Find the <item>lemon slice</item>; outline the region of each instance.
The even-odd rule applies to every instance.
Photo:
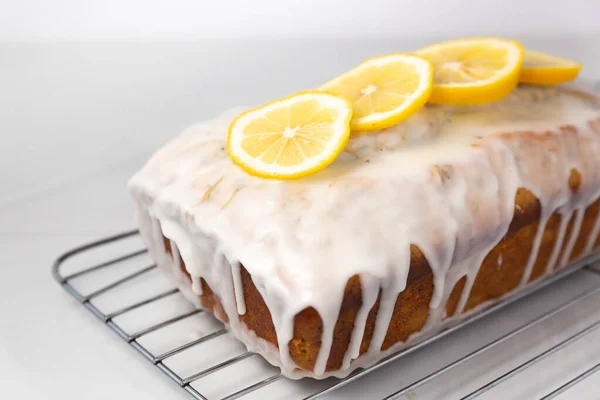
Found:
[[[323,85],[320,89],[325,91],[342,95],[352,103],[353,109],[353,118],[351,122],[351,129],[355,131],[373,131],[382,129],[396,124],[412,115],[425,104],[430,96],[433,76],[432,66],[428,61],[420,57],[406,54],[391,54],[367,60],[353,69]]]
[[[299,93],[242,113],[230,124],[227,143],[227,151],[232,160],[250,174],[266,178],[291,179],[303,177],[319,171],[332,163],[347,144],[350,134],[349,125],[352,114],[352,106],[347,100],[340,96],[316,91]]]
[[[434,83],[430,102],[442,104],[480,104],[498,100],[509,94],[517,85],[523,57],[523,47],[516,41],[494,38],[468,38],[448,41],[426,47],[417,51],[416,54],[425,57],[433,63],[434,69]]]
[[[575,79],[582,68],[581,64],[571,60],[554,56],[539,52],[530,50],[525,50],[524,59],[519,80],[520,82],[541,85],[555,85]]]

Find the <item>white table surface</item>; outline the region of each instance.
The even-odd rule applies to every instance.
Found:
[[[88,399],[123,398],[131,399],[188,398],[184,393],[129,348],[63,291],[50,277],[50,264],[57,255],[73,246],[133,227],[132,210],[125,189],[126,180],[159,145],[185,127],[233,105],[257,103],[304,88],[312,87],[370,55],[413,48],[422,42],[399,46],[401,41],[388,40],[369,43],[322,42],[316,43],[216,43],[0,45],[0,252],[0,390],[13,394],[11,398]],[[593,40],[566,41],[531,40],[539,49],[551,50],[556,46],[562,54],[583,60],[588,78],[600,77],[600,56]],[[596,374],[565,398],[599,398],[600,374]],[[600,334],[594,340],[573,348],[568,354],[586,354],[600,360]],[[566,286],[582,285],[597,278],[590,273],[572,279]],[[542,374],[562,368],[559,360],[541,370]],[[414,398],[430,398],[435,391]],[[369,395],[354,391],[358,399]],[[545,332],[552,335],[551,325]]]

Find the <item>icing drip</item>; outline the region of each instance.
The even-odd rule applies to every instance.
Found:
[[[372,356],[380,351],[385,338],[394,308],[397,295],[391,288],[382,289],[381,299],[376,321],[373,335],[367,352],[367,356]]]
[[[176,274],[180,256],[193,280],[191,286],[181,278],[178,283],[187,298],[198,297],[201,276],[222,303],[230,331],[252,351],[258,351],[290,377],[346,375],[356,368],[366,366],[482,308],[485,304],[464,311],[483,260],[506,235],[515,213],[515,196],[521,187],[531,192],[540,203],[540,221],[518,290],[528,284],[550,217],[556,212],[561,214],[560,228],[546,269],[547,273],[566,264],[578,238],[586,208],[600,196],[600,110],[585,96],[567,89],[522,87],[502,101],[484,106],[462,107],[427,106],[405,122],[377,133],[356,135],[333,165],[314,176],[291,182],[267,181],[249,176],[232,163],[225,151],[226,126],[242,110],[236,109],[212,121],[190,128],[156,153],[130,183],[142,236],[157,262]],[[397,343],[382,351],[398,294],[405,289],[411,264],[411,248],[414,244],[424,255],[432,271],[434,284],[429,315],[421,331],[412,334],[406,343]],[[301,370],[293,361],[288,346],[294,335],[294,316],[312,306],[324,322],[321,344],[313,372]],[[349,277],[360,276],[362,300],[340,371],[325,372],[334,339],[334,330]],[[278,349],[250,332],[238,316],[246,313],[240,266],[244,265],[269,310],[277,337]],[[372,338],[367,352],[359,356],[369,312],[376,302],[381,295]],[[454,316],[446,317],[446,305],[456,283],[465,276],[466,280]],[[585,247],[589,254],[600,232],[600,214]],[[581,184],[575,194],[568,184],[573,169],[581,174]],[[174,262],[164,257],[163,235],[171,241]],[[565,231],[572,217],[574,222],[568,239]],[[503,262],[501,253],[496,261],[500,269]]]
[[[529,282],[535,264],[537,260],[540,248],[541,243],[547,224],[549,217],[546,207],[546,212],[541,216],[536,233],[533,243],[532,249],[530,254],[522,277],[519,286],[521,287],[525,285]]]
[[[192,276],[191,279],[192,279],[191,288],[194,294],[201,296],[203,293],[200,281],[200,277],[194,276]]]
[[[334,337],[334,329],[338,313],[339,315],[339,308],[337,313],[326,314],[320,313],[323,323],[323,330],[321,344],[313,372],[317,376],[321,376],[325,373],[327,361],[330,353]]]
[[[277,315],[278,316],[273,315],[273,320],[277,336],[279,352],[279,358],[282,366],[282,370],[286,370],[286,366],[295,365],[288,351],[288,344],[293,337],[293,325],[294,315],[289,310],[285,314]],[[271,310],[270,305],[269,308]]]
[[[236,301],[237,311],[238,315],[244,315],[246,312],[246,308],[243,289],[242,283],[241,272],[241,267],[240,263],[236,262],[231,264],[231,266],[233,281]]]
[[[154,248],[158,248],[158,253],[164,257],[165,253],[164,243],[162,238],[162,234],[161,225],[157,218],[151,218],[152,232],[152,240],[155,244]]]
[[[173,263],[172,267],[173,266],[172,270],[174,275],[176,279],[181,279],[182,274],[181,267],[181,259],[180,255],[179,250],[176,244],[173,240],[170,240],[170,244],[172,253]]]
[[[376,302],[379,289],[379,282],[367,274],[362,274],[360,278],[362,294],[362,305],[357,315],[351,337],[348,349],[344,356],[342,367],[342,369],[346,369],[350,366],[351,362],[359,356],[361,344],[364,336],[367,318],[370,311]]]
[[[591,252],[595,244],[600,238],[600,210],[599,210],[592,232],[589,237],[586,245],[584,253],[588,253]]]
[[[572,231],[570,234],[569,240],[566,244],[558,266],[560,268],[567,266],[567,265],[580,231],[585,209],[579,208],[574,211],[574,222]]]
[[[546,268],[545,274],[551,273],[556,267],[557,260],[563,246],[564,241],[566,234],[568,224],[572,216],[573,211],[561,211],[561,220],[557,238],[555,241],[554,247],[547,265]]]

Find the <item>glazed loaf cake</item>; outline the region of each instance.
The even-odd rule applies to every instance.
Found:
[[[600,247],[600,103],[593,95],[567,87],[545,88],[523,86],[502,101],[482,106],[427,106],[405,122],[379,132],[354,136],[338,160],[323,172],[297,181],[272,181],[250,176],[233,164],[224,150],[228,124],[241,110],[233,110],[209,122],[191,127],[156,153],[128,185],[135,201],[141,234],[156,262],[174,278],[183,293],[192,301],[215,314],[250,351],[258,352],[292,378],[344,376],[355,368],[368,366],[389,354],[410,345],[563,268]]]

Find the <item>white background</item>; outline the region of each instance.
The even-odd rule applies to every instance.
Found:
[[[583,0],[398,1],[384,0],[252,0],[175,0],[171,1],[117,0],[96,1],[78,0],[0,0],[0,135],[7,138],[0,148],[0,170],[7,171],[0,179],[0,204],[25,198],[40,188],[49,189],[130,161],[133,152],[143,157],[187,125],[209,117],[230,106],[255,104],[299,90],[313,87],[367,57],[387,52],[407,51],[439,39],[468,35],[499,35],[520,39],[527,45],[584,61],[584,75],[596,79],[600,74],[596,46],[600,33],[600,2]],[[75,145],[78,151],[64,151]]]
[[[393,36],[398,38],[448,36],[478,34],[504,34],[534,36],[588,35],[599,32],[600,26],[597,20],[598,2],[585,0],[492,0],[481,1],[459,0],[400,1],[380,0],[292,0],[288,1],[270,0],[172,0],[168,1],[120,0],[93,1],[65,0],[1,0],[0,5],[0,38],[4,40],[102,40],[107,39],[186,40],[210,37],[251,38],[290,37],[372,37]]]
[[[170,398],[178,393],[170,383],[133,354],[74,302],[51,280],[49,269],[52,259],[69,247],[132,227],[131,207],[125,188],[126,180],[154,150],[188,125],[210,117],[230,106],[256,104],[299,90],[314,87],[367,57],[389,52],[408,51],[435,40],[466,35],[500,35],[521,39],[526,45],[583,61],[585,78],[600,79],[600,1],[493,0],[489,1],[358,1],[194,0],[156,1],[0,0],[0,317],[0,388],[16,388],[13,398],[87,398]]]

